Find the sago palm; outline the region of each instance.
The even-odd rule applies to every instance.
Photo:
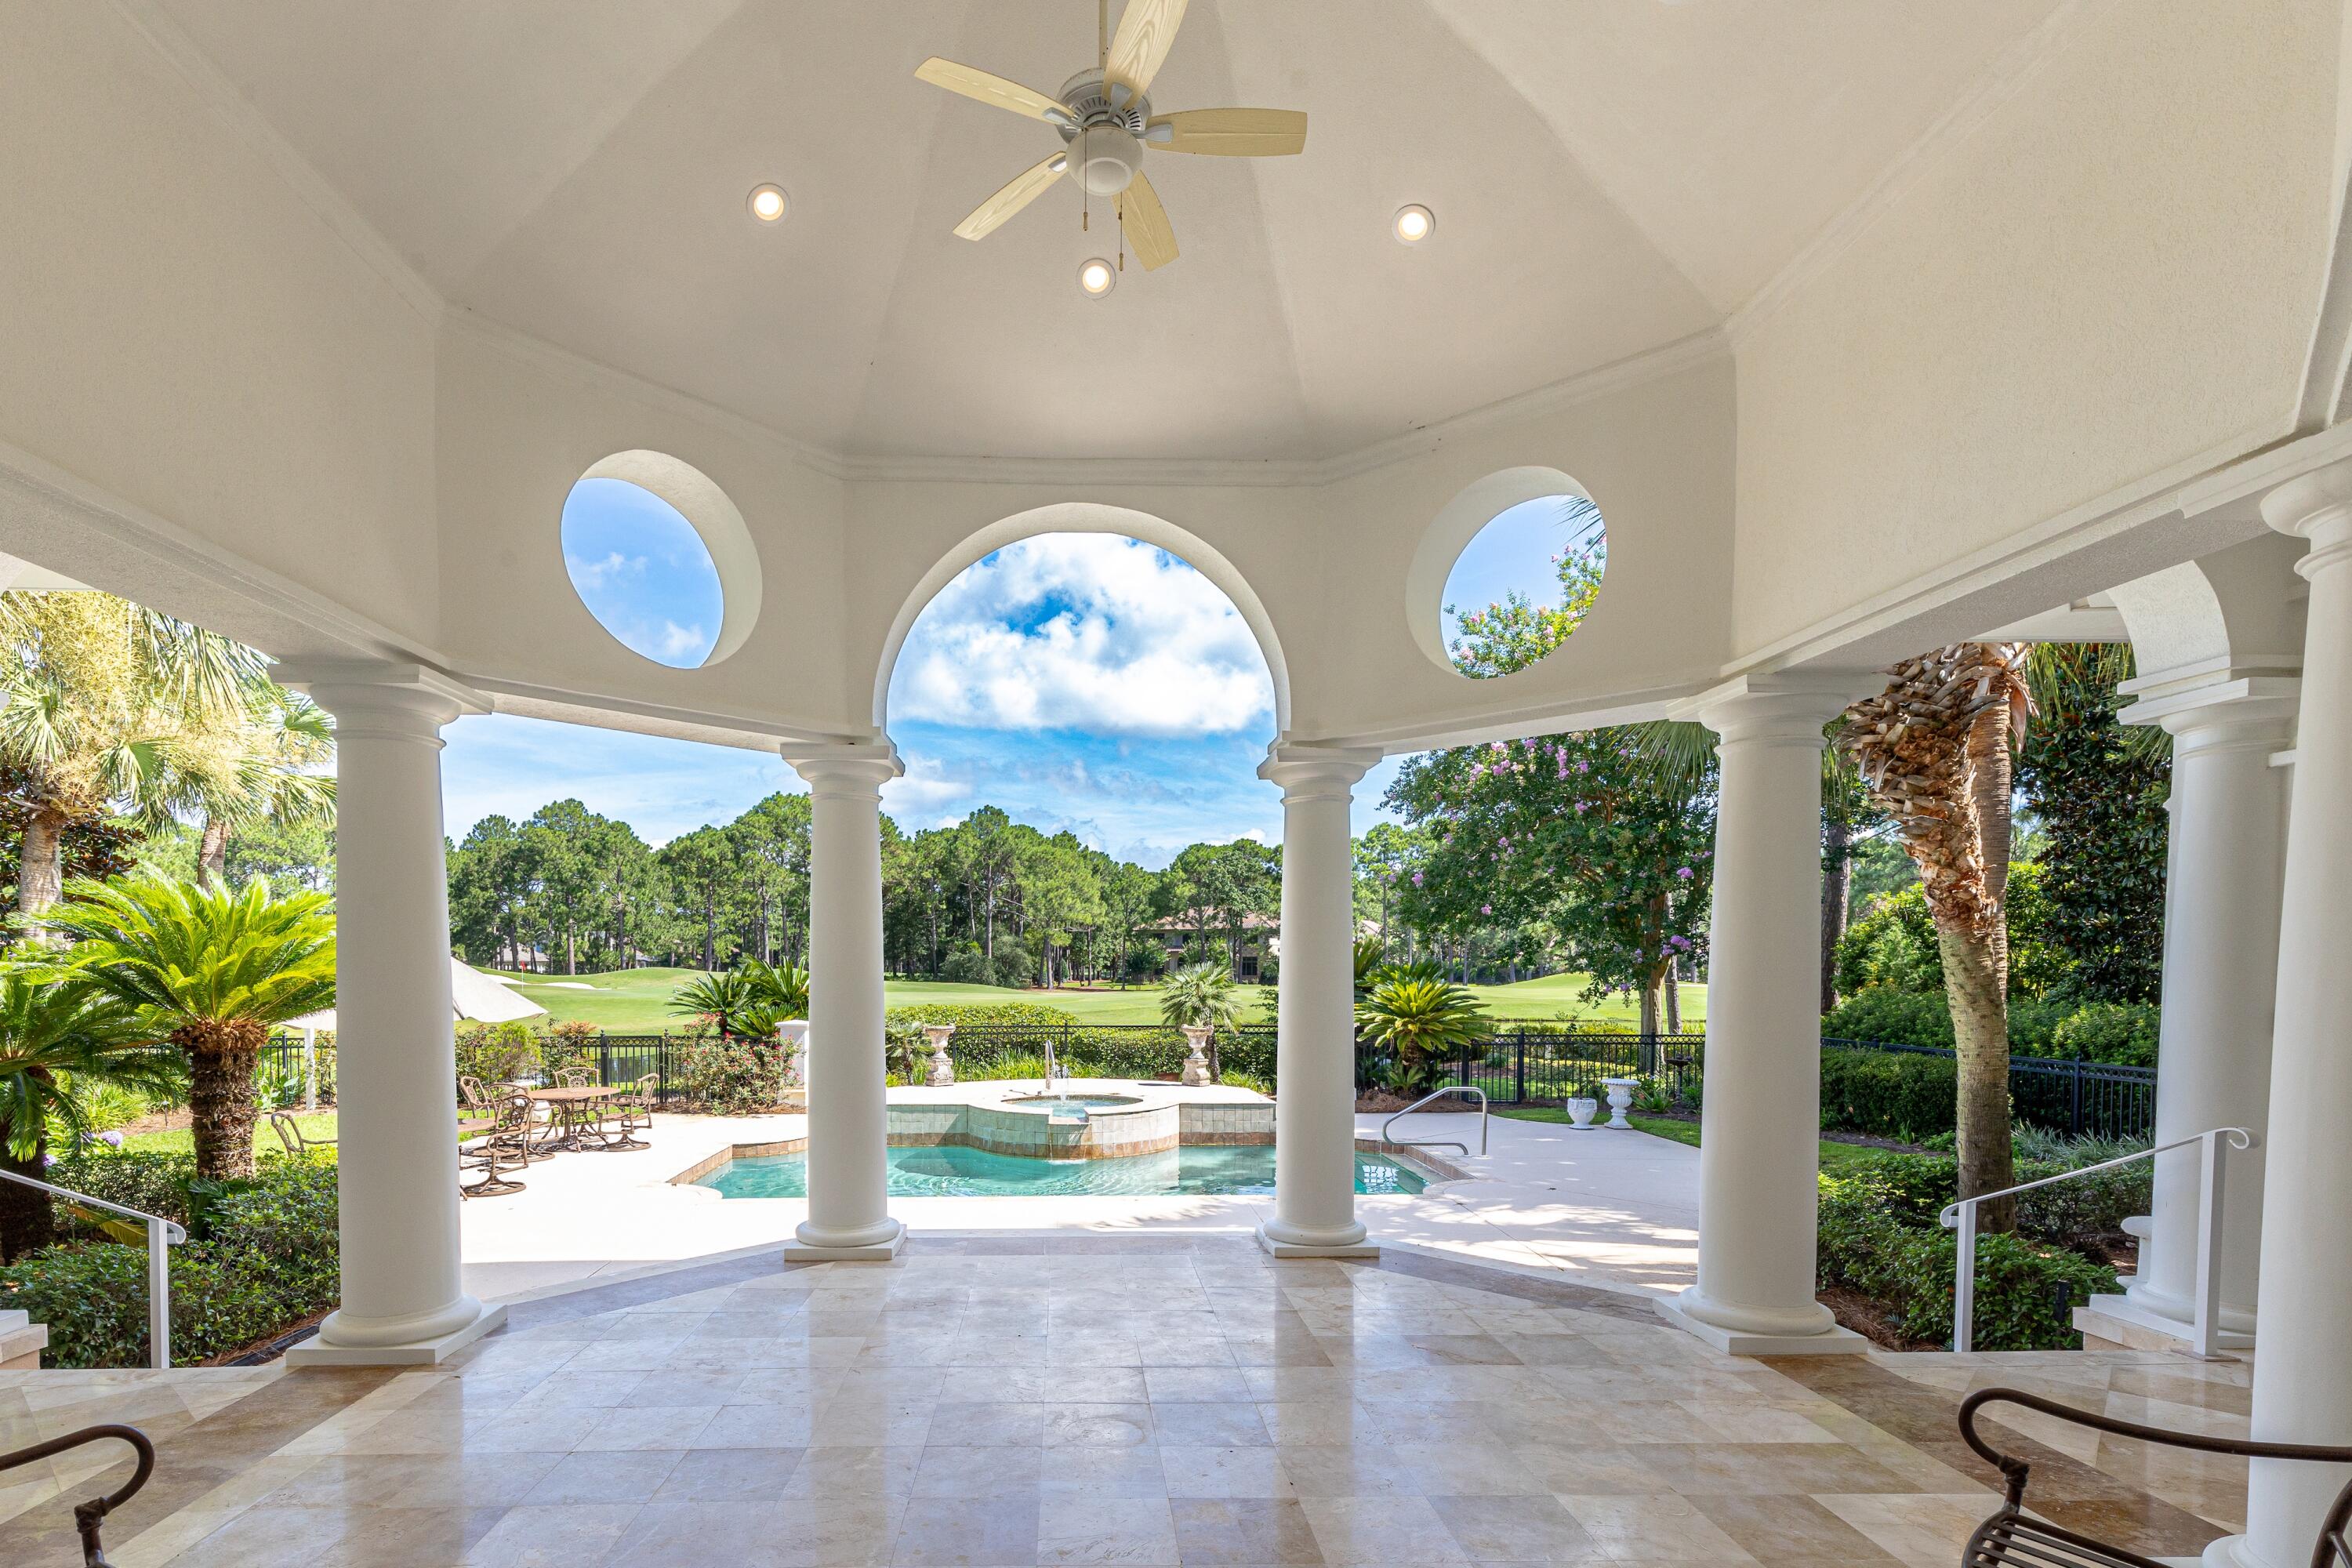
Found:
[[[1238,1023],[1242,1005],[1233,974],[1223,963],[1209,962],[1182,966],[1174,972],[1160,988],[1160,1011],[1163,1021],[1171,1026],[1206,1027],[1212,1031],[1208,1037],[1207,1057],[1213,1081],[1221,1081],[1221,1064],[1214,1031]]]
[[[37,1178],[43,1178],[51,1121],[78,1136],[88,1130],[84,1102],[89,1091],[109,1083],[165,1098],[174,1091],[179,1077],[173,1055],[160,1049],[136,1011],[91,985],[75,972],[51,964],[0,961],[0,1167]],[[13,1182],[0,1183],[0,1258],[13,1259],[52,1240],[52,1213],[48,1195]]]
[[[1365,1037],[1388,1049],[1401,1068],[1410,1071],[1425,1063],[1458,1055],[1485,1037],[1492,1024],[1472,992],[1417,965],[1393,968],[1378,975],[1368,997],[1357,1006],[1357,1019]]]
[[[675,989],[667,1009],[675,1016],[709,1018],[726,1037],[751,1040],[773,1039],[776,1024],[795,1015],[782,1010],[782,1003],[789,999],[780,980],[757,974],[749,966],[733,971],[701,974]]]
[[[215,1179],[252,1175],[257,1058],[274,1026],[334,1005],[337,944],[329,899],[306,890],[274,897],[265,878],[233,891],[218,882],[198,885],[173,881],[150,874],[110,884],[75,880],[49,917],[54,929],[75,942],[71,968],[94,987],[138,1011],[145,1026],[186,1058],[197,1174]]]

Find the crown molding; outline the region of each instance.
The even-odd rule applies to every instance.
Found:
[[[155,0],[110,0],[113,9],[186,82],[207,109],[259,155],[333,233],[428,323],[439,321],[446,307],[440,294],[328,180],[294,148]]]
[[[1723,331],[1735,348],[1832,266],[1889,211],[2040,74],[2080,26],[2112,5],[2116,0],[2063,0],[2036,27],[2002,51],[1963,95],[1945,110],[1859,195],[1726,321]]]

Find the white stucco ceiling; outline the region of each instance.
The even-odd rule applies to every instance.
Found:
[[[935,52],[1051,90],[1094,58],[1094,5],[1080,0],[130,0],[161,6],[289,143],[451,304],[829,447],[853,453],[1251,458],[1328,456],[1688,337],[1742,306],[2070,0],[1972,0],[1967,5],[1806,0],[1197,0],[1151,95],[1159,110],[1249,103],[1310,112],[1307,153],[1276,161],[1150,156],[1183,255],[1149,277],[1132,264],[1108,300],[1085,300],[1071,281],[1078,260],[1108,250],[1105,215],[1082,234],[1076,188],[1064,184],[977,246],[949,232],[976,202],[1057,144],[1046,128],[918,83],[912,68]],[[1408,200],[1437,211],[1435,241],[1410,250],[1390,237],[1390,215]],[[745,194],[772,179],[792,195],[790,221],[770,231],[745,217]]]

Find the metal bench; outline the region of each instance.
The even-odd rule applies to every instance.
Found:
[[[1977,1412],[1991,1403],[2011,1404],[2100,1432],[2168,1447],[2237,1457],[2352,1465],[2352,1447],[2262,1442],[2171,1432],[2084,1411],[2018,1390],[1993,1387],[1967,1396],[1958,1412],[1959,1431],[1970,1448],[2001,1471],[2006,1480],[2004,1505],[1976,1529],[1964,1550],[1961,1568],[2163,1568],[2148,1558],[2025,1514],[2030,1462],[1992,1447],[1977,1430]],[[2352,1568],[2352,1549],[2346,1541],[2347,1518],[2352,1517],[2352,1483],[2347,1483],[2325,1515],[2309,1568]]]

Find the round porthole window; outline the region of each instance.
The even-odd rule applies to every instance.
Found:
[[[1494,513],[1462,550],[1448,573],[1443,592],[1441,637],[1450,661],[1462,674],[1482,679],[1506,675],[1536,662],[1567,640],[1591,607],[1598,593],[1606,561],[1605,532],[1598,506],[1581,494],[1557,493],[1519,501]]]
[[[631,452],[606,458],[572,485],[562,510],[561,542],[567,574],[583,605],[604,629],[631,651],[656,663],[677,668],[697,668],[723,658],[743,641],[759,605],[757,562],[740,513],[713,482],[688,465],[656,452]]]

